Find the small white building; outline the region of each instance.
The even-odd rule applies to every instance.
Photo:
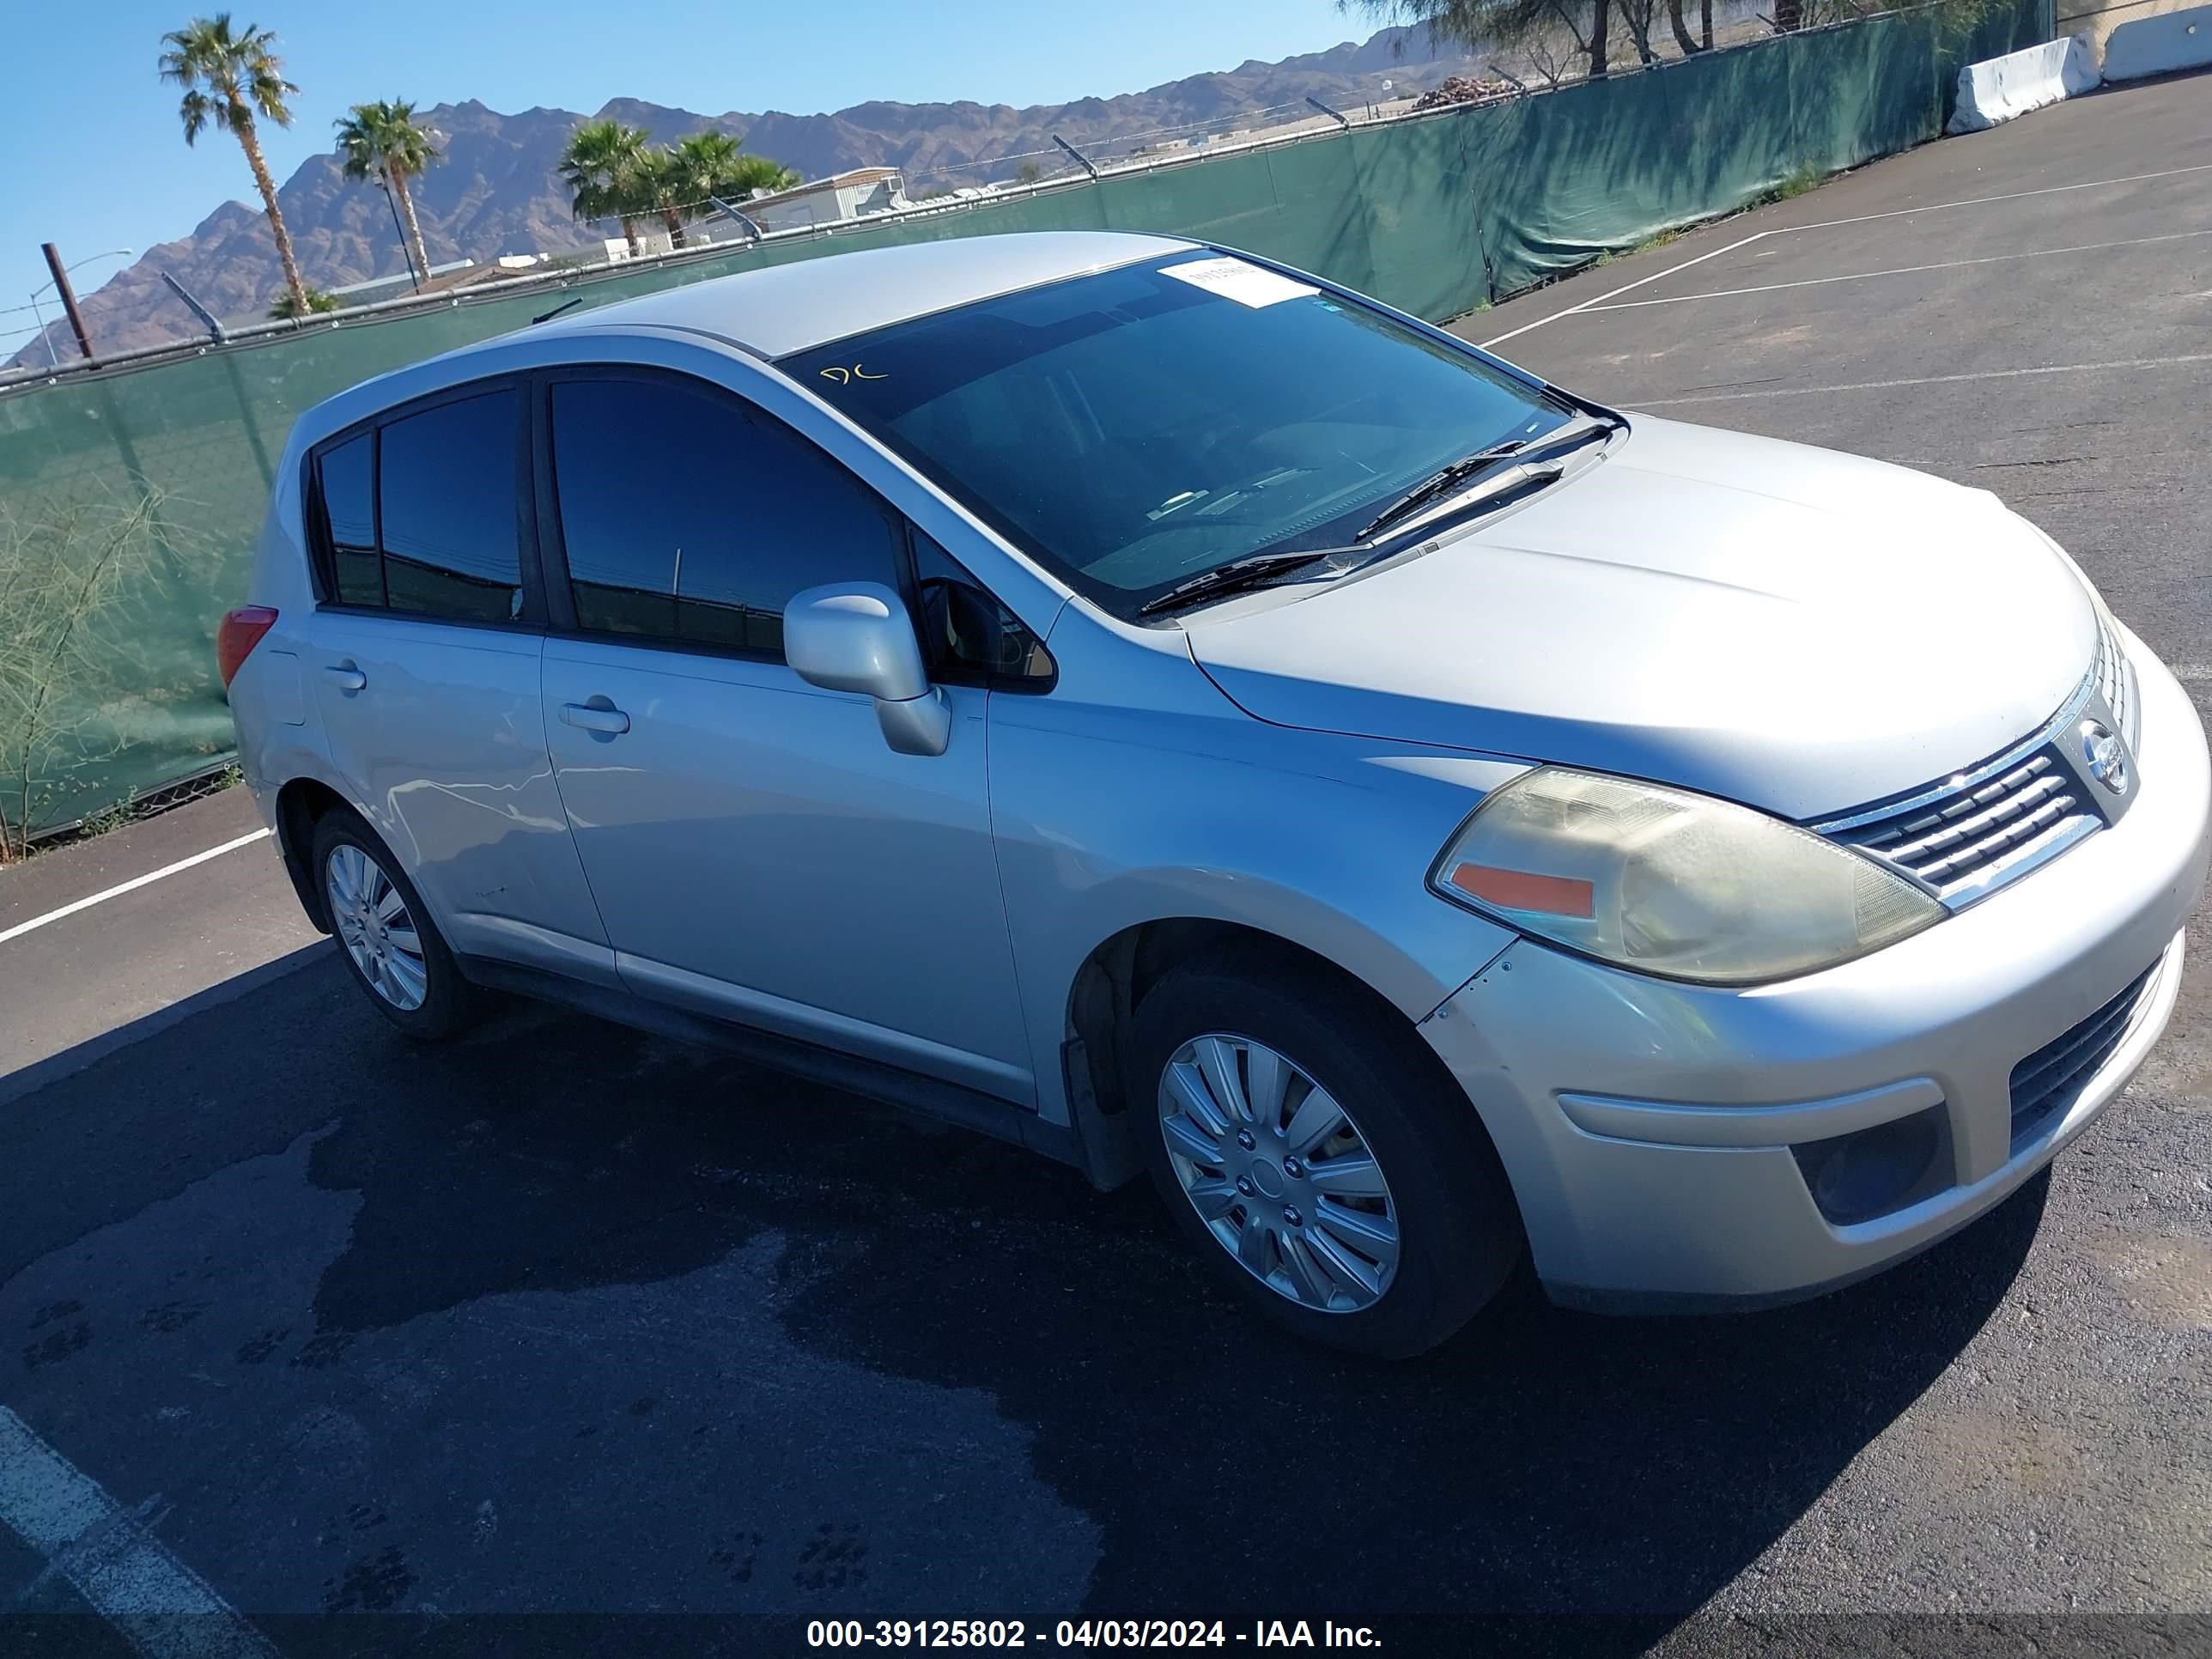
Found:
[[[365,305],[409,295],[418,286],[410,270],[382,276],[327,289],[327,293],[345,307]],[[427,276],[433,279],[473,267],[474,260],[463,258],[432,265]]]
[[[848,170],[782,191],[758,194],[736,206],[766,233],[836,222],[908,207],[902,179],[896,168],[872,167]]]
[[[624,263],[633,258],[643,258],[668,253],[673,250],[672,236],[665,229],[648,231],[641,222],[636,228],[637,249],[633,254],[627,237],[620,236],[605,239],[603,243],[606,261],[611,264]]]

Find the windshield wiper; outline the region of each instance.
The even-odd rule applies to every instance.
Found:
[[[1325,548],[1297,551],[1283,550],[1260,553],[1218,565],[1177,583],[1139,606],[1139,615],[1150,615],[1181,607],[1198,599],[1222,595],[1264,584],[1271,577],[1323,560],[1345,550]]]
[[[1356,540],[1363,544],[1395,525],[1403,522],[1432,502],[1450,495],[1483,472],[1506,463],[1527,464],[1540,456],[1550,457],[1577,448],[1595,439],[1608,437],[1619,426],[1618,421],[1583,416],[1532,440],[1514,439],[1494,444],[1450,463],[1401,495],[1358,532]],[[1516,485],[1539,474],[1514,479]]]
[[[1534,483],[1553,482],[1565,471],[1565,456],[1592,441],[1607,438],[1625,424],[1616,417],[1581,416],[1534,439],[1504,441],[1455,461],[1400,496],[1346,544],[1297,550],[1263,551],[1207,569],[1173,586],[1139,606],[1138,614],[1147,616],[1187,605],[1194,601],[1267,585],[1275,578],[1307,566],[1356,555],[1371,562],[1373,537],[1441,498],[1463,489],[1471,504],[1492,494],[1507,494]],[[1494,479],[1495,490],[1468,483],[1488,468],[1510,465]],[[1341,564],[1330,575],[1343,575],[1361,564]]]

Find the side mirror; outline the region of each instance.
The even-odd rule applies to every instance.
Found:
[[[880,584],[855,583],[813,587],[793,596],[782,616],[787,663],[806,682],[826,690],[863,694],[874,698],[882,734],[895,752],[941,756],[949,745],[951,712],[940,688],[932,686],[909,615],[899,594]]]

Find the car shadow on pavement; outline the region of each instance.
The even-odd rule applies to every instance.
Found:
[[[986,1393],[1030,1434],[1036,1474],[1101,1531],[1085,1611],[1103,1615],[1343,1617],[1403,1613],[1617,1613],[1599,1645],[1638,1652],[1736,1577],[1946,1369],[1996,1309],[2035,1238],[2048,1185],[2042,1178],[1962,1235],[1887,1275],[1816,1302],[1757,1316],[1622,1321],[1554,1310],[1524,1273],[1476,1326],[1426,1359],[1394,1366],[1351,1360],[1277,1336],[1210,1285],[1141,1185],[1104,1195],[1049,1162],[731,1060],[552,1009],[515,1007],[452,1046],[415,1049],[363,1005],[333,956],[210,1008],[15,1103],[9,1115],[22,1201],[0,1217],[0,1285],[25,1266],[236,1164],[315,1136],[307,1166],[313,1188],[357,1196],[347,1243],[316,1280],[316,1333],[359,1334],[501,1294],[652,1285],[698,1270],[761,1238],[780,1239],[775,1312],[794,1347],[879,1373]],[[945,1552],[1023,1547],[973,1516],[945,1533]],[[515,1378],[514,1435],[538,1434],[529,1377]]]

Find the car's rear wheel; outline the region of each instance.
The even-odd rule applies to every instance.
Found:
[[[313,870],[342,954],[352,975],[382,1014],[406,1035],[426,1042],[447,1037],[470,1023],[476,1000],[411,883],[374,832],[351,811],[333,810],[318,823],[313,843]]]
[[[1316,969],[1228,955],[1172,969],[1146,994],[1131,1033],[1132,1113],[1148,1165],[1176,1222],[1227,1285],[1275,1322],[1313,1340],[1358,1352],[1401,1358],[1424,1352],[1457,1331],[1497,1292],[1518,1258],[1523,1237],[1510,1188],[1486,1136],[1458,1086],[1389,1010]]]

